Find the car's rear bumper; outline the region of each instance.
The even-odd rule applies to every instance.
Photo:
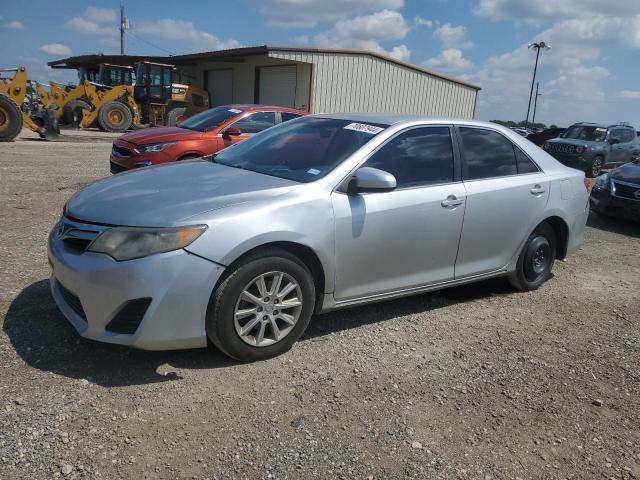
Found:
[[[152,350],[206,347],[206,334],[205,323],[207,308],[212,290],[223,270],[222,266],[182,250],[148,256],[144,258],[119,262],[104,254],[77,251],[67,246],[52,233],[48,245],[48,255],[52,267],[51,290],[55,301],[61,311],[84,338]],[[133,322],[132,333],[113,332],[115,323],[110,323],[116,318],[121,322]]]

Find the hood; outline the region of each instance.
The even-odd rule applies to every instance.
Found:
[[[286,193],[298,184],[292,181],[216,164],[201,160],[147,167],[116,175],[90,184],[71,198],[66,207],[67,216],[94,223],[126,226],[158,227],[179,225],[189,217],[236,204],[262,200]]]
[[[185,140],[189,139],[200,138],[203,134],[202,132],[194,131],[177,127],[152,127],[130,132],[118,138],[118,140],[123,140],[138,145],[165,142],[180,140]]]
[[[623,165],[615,169],[610,172],[610,176],[616,180],[630,183],[640,185],[640,163],[635,162],[631,162]]]

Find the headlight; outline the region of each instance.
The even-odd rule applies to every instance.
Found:
[[[103,232],[89,245],[88,250],[94,252],[104,253],[119,261],[134,259],[158,253],[166,252],[186,247],[206,231],[207,225],[197,225],[193,226],[172,228],[153,228],[119,227],[112,228]]]
[[[580,154],[584,152],[585,151],[585,147],[583,146],[577,146],[576,149],[576,153]]]
[[[175,141],[171,142],[166,142],[153,144],[139,145],[134,149],[139,153],[143,153],[156,152],[160,151],[166,147],[178,143]]]
[[[595,188],[600,188],[598,189],[606,188],[609,178],[609,174],[607,173],[602,175],[598,176],[595,182]]]

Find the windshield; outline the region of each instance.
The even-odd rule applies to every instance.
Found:
[[[179,127],[182,128],[203,132],[208,131],[220,125],[229,119],[243,112],[239,109],[224,107],[215,107],[217,108],[210,109],[192,116],[180,123]]]
[[[561,138],[574,139],[599,142],[605,140],[607,129],[602,127],[592,126],[575,125],[568,128],[561,136]]]
[[[215,162],[226,165],[304,183],[311,182],[326,175],[349,156],[385,129],[389,125],[379,124],[366,124],[343,120],[325,118],[305,117],[281,124],[225,149],[215,156]]]

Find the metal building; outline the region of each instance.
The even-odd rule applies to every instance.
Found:
[[[257,103],[293,107],[316,112],[393,112],[464,118],[474,118],[479,86],[373,52],[360,50],[329,49],[273,46],[266,45],[167,57],[144,57],[149,60],[174,64],[183,82],[194,84],[209,91],[212,106],[234,103]],[[98,61],[121,64],[132,63],[143,57],[93,55],[60,60],[48,63],[55,68],[76,68],[81,62]]]

